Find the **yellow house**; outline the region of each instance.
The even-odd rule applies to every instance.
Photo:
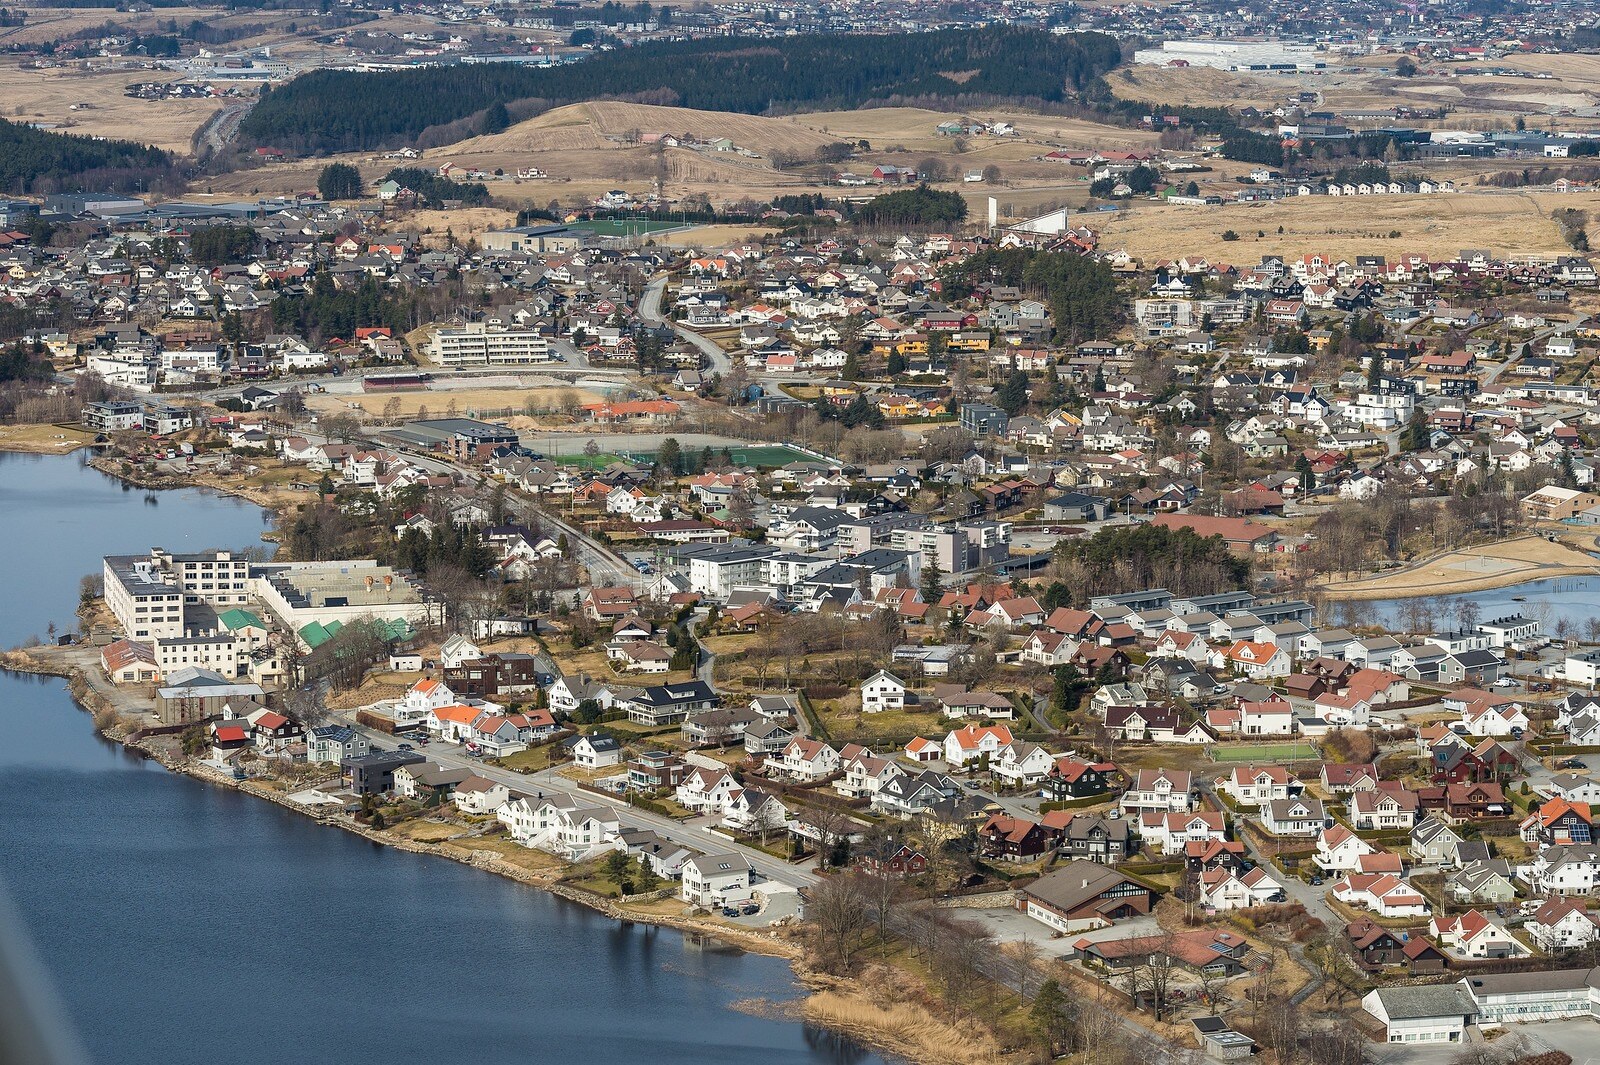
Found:
[[[991,335],[985,331],[964,331],[951,334],[948,341],[949,350],[969,352],[985,352],[991,349]]]
[[[878,400],[878,408],[884,417],[892,419],[908,418],[917,415],[920,410],[920,404],[912,398],[902,395],[890,395]]]

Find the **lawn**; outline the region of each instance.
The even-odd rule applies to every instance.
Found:
[[[553,755],[562,750],[559,744],[551,743],[525,750],[505,757],[498,761],[502,767],[518,772],[531,773],[543,770],[551,765]]]
[[[932,738],[941,737],[951,728],[937,713],[926,711],[889,710],[871,714],[863,714],[854,709],[843,710],[831,703],[816,705],[819,719],[829,731],[835,741],[865,741],[871,743],[904,743],[918,734]]]
[[[1242,762],[1271,761],[1276,762],[1317,759],[1320,755],[1314,746],[1305,742],[1286,743],[1238,744],[1218,744],[1211,747],[1214,759],[1219,762]]]
[[[592,455],[580,453],[551,456],[560,465],[575,466],[586,469],[599,470],[613,463],[635,461],[622,455],[608,452],[599,452]]]
[[[531,872],[549,872],[563,868],[567,864],[554,855],[546,852],[522,846],[507,836],[492,836],[466,837],[452,840],[444,846],[460,849],[466,852],[483,851],[492,853],[506,862]]]
[[[742,467],[776,468],[798,461],[815,461],[812,456],[786,445],[757,445],[746,447],[735,447],[729,449],[733,465]],[[655,461],[655,451],[626,452],[625,460],[648,465]],[[721,449],[713,449],[713,455],[720,458]]]
[[[574,224],[573,228],[586,230],[598,237],[615,237],[646,236],[676,231],[689,228],[689,224],[681,221],[666,221],[639,219],[594,219]]]

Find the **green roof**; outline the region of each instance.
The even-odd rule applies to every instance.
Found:
[[[299,630],[299,636],[311,650],[315,650],[334,636],[342,629],[342,622],[334,621],[325,626],[317,622],[310,622]]]
[[[239,608],[233,608],[219,615],[218,619],[221,625],[231,631],[249,627],[264,629],[267,627],[259,616],[250,611]]]
[[[409,621],[403,618],[396,618],[392,619],[378,619],[375,624],[384,639],[391,642],[408,639],[414,634],[414,630]]]

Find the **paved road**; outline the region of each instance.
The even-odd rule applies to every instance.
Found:
[[[542,524],[566,534],[572,557],[588,570],[590,586],[624,586],[640,590],[645,586],[646,580],[640,572],[609,548],[595,541],[577,527],[552,511],[507,491],[508,506],[524,521],[533,516]]]
[[[649,829],[666,839],[704,853],[732,851],[746,857],[760,874],[768,879],[799,887],[814,884],[818,878],[809,868],[790,864],[761,851],[738,844],[722,836],[704,831],[702,819],[689,824],[633,807],[618,796],[578,789],[573,781],[560,776],[552,769],[526,774],[485,764],[483,760],[469,756],[461,746],[435,741],[421,751],[429,761],[450,768],[468,768],[478,775],[500,782],[522,793],[558,792],[575,795],[616,809],[623,826]],[[337,714],[341,722],[368,736],[375,748],[392,746],[396,737],[355,724],[353,710]]]
[[[710,372],[725,376],[732,371],[732,359],[720,346],[698,333],[685,327],[667,321],[661,312],[661,304],[667,281],[666,274],[654,279],[645,290],[639,305],[639,317],[644,322],[657,325],[668,324],[678,336],[697,347],[707,360]]]

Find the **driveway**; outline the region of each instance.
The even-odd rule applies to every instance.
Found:
[[[948,911],[952,916],[971,921],[986,929],[1000,942],[1032,941],[1040,947],[1047,956],[1065,958],[1073,953],[1072,945],[1080,939],[1100,942],[1161,933],[1159,925],[1152,915],[1119,922],[1108,928],[1064,934],[1060,939],[1051,938],[1052,929],[1011,907],[997,908],[952,908]]]

